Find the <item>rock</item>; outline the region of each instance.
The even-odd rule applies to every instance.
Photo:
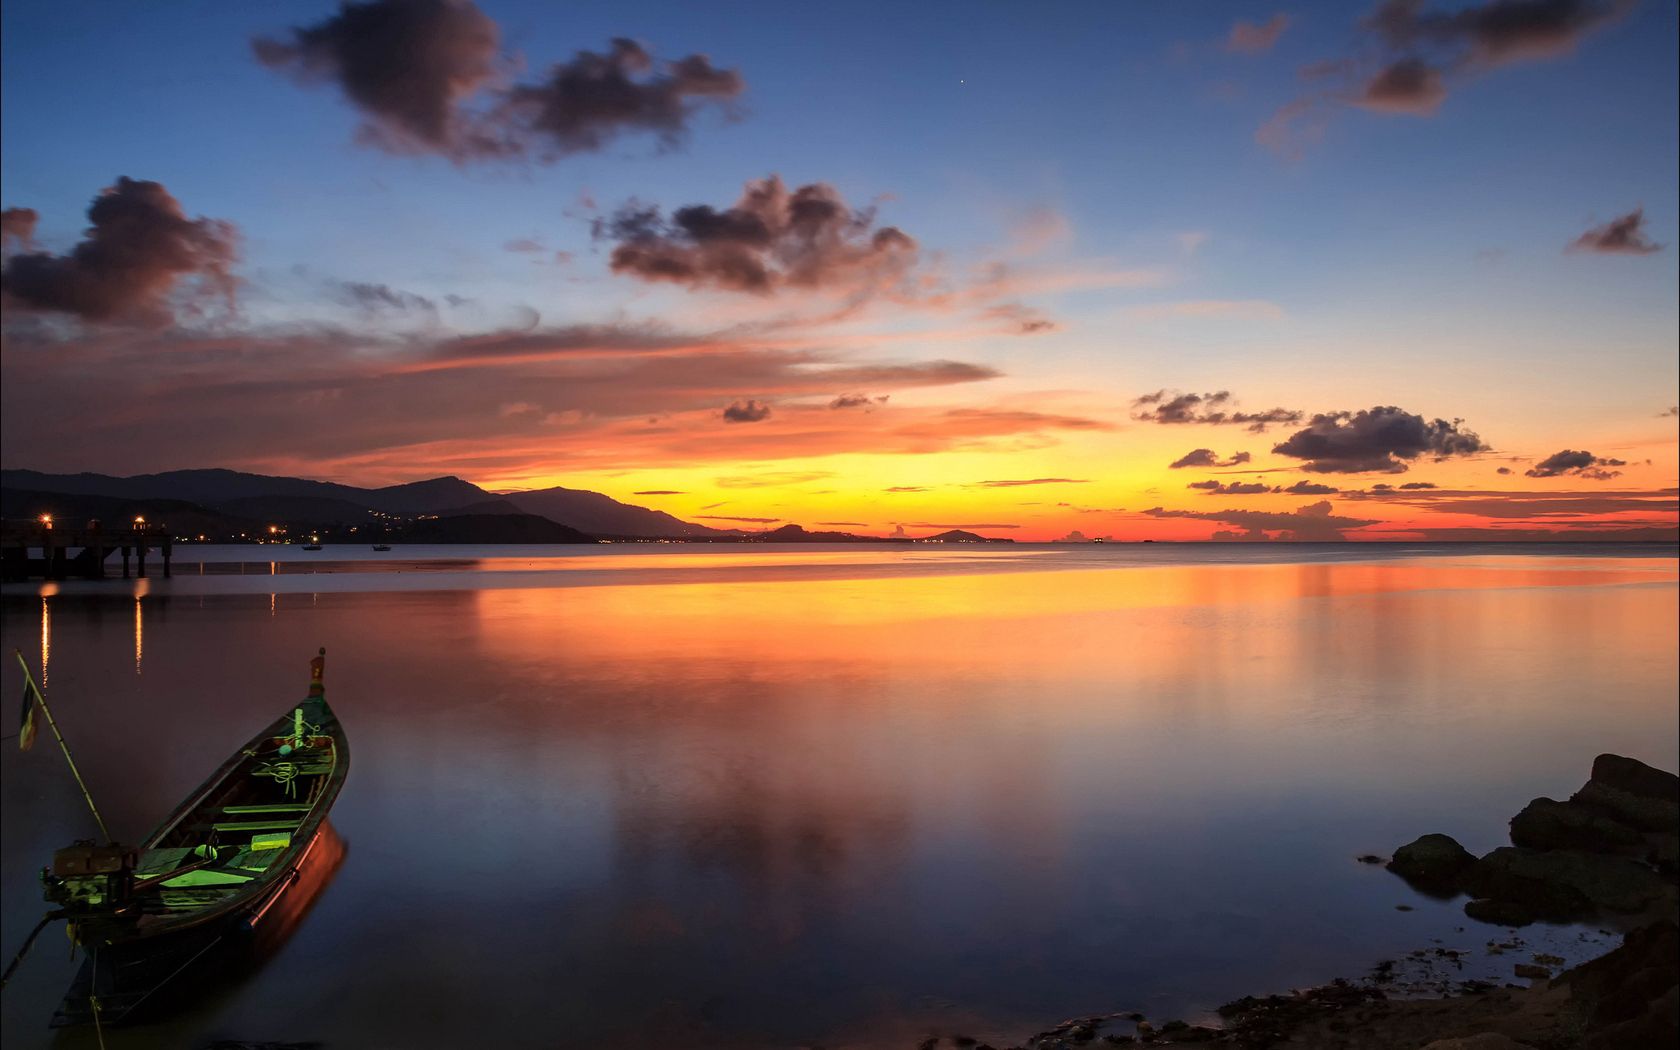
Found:
[[[1535,1050],[1530,1044],[1520,1043],[1503,1034],[1493,1033],[1483,1033],[1477,1035],[1440,1039],[1426,1045],[1421,1050]]]
[[[1466,874],[1464,880],[1466,888],[1476,897],[1507,905],[1515,905],[1534,917],[1567,922],[1588,915],[1593,911],[1591,899],[1574,886],[1557,881],[1552,871],[1525,863],[1528,858],[1550,855],[1503,846],[1477,862]]]
[[[1435,894],[1455,892],[1460,876],[1476,862],[1476,858],[1454,839],[1444,834],[1427,834],[1396,850],[1386,868],[1416,887]]]
[[[1680,777],[1630,758],[1611,754],[1601,754],[1595,758],[1590,779],[1605,786],[1639,797],[1680,803]]]
[[[1589,1036],[1584,1045],[1591,1050],[1651,1046],[1674,1046],[1680,1033],[1680,929],[1672,922],[1661,922],[1630,931],[1621,946],[1606,955],[1563,973],[1553,985],[1568,985],[1577,1005],[1588,1021]]]
[[[1513,845],[1540,850],[1570,849],[1601,853],[1639,852],[1645,843],[1637,830],[1608,817],[1589,806],[1573,802],[1560,802],[1543,797],[1532,800],[1510,823],[1510,837]]]
[[[1521,904],[1511,901],[1482,898],[1469,900],[1464,906],[1464,911],[1467,916],[1482,922],[1504,926],[1517,927],[1529,925],[1535,921],[1535,916],[1532,910]]]
[[[1680,803],[1670,800],[1648,798],[1628,793],[1592,780],[1572,796],[1569,801],[1593,808],[1621,822],[1645,831],[1673,833],[1680,822]]]
[[[1672,835],[1680,830],[1680,778],[1632,759],[1604,753],[1595,759],[1590,781],[1572,797],[1571,801],[1597,810],[1622,822],[1646,831]]]
[[[1680,833],[1671,832],[1666,834],[1648,836],[1650,847],[1647,853],[1647,859],[1663,873],[1673,877],[1680,872]]]
[[[1553,974],[1547,967],[1525,963],[1517,963],[1514,968],[1514,975],[1520,978],[1543,980],[1549,980]]]
[[[1617,912],[1635,913],[1674,896],[1674,888],[1646,866],[1630,859],[1569,851],[1536,851],[1504,846],[1481,859],[1464,876],[1463,883],[1475,896],[1525,905],[1539,917],[1566,920],[1590,914],[1594,906]]]

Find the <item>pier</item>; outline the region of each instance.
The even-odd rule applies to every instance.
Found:
[[[9,582],[38,578],[57,581],[70,578],[101,579],[107,577],[107,560],[111,554],[121,554],[121,578],[146,577],[148,553],[159,553],[165,578],[171,575],[172,539],[165,526],[138,518],[117,528],[106,528],[97,519],[74,528],[47,517],[25,521],[5,521],[0,527],[0,577]]]

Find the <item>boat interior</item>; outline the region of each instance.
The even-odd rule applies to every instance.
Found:
[[[338,757],[332,736],[305,733],[271,736],[243,752],[242,758],[203,797],[148,848],[140,851],[134,872],[137,889],[149,890],[143,912],[161,916],[204,908],[236,894],[264,877],[273,862],[285,855],[329,784]]]

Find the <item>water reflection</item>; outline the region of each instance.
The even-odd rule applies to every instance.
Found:
[[[251,919],[250,929],[231,932],[206,954],[194,960],[119,1027],[106,1034],[106,1045],[132,1050],[175,1048],[183,1045],[186,1035],[230,1005],[277,958],[312,913],[348,856],[348,844],[330,821],[323,823],[285,890]],[[52,1046],[67,1050],[100,1047],[100,1033],[81,1027],[55,1030]]]
[[[909,1045],[954,1019],[998,1044],[1078,1013],[1129,1005],[1165,1013],[1361,970],[1378,958],[1461,937],[1458,909],[1413,899],[1394,879],[1350,859],[1441,828],[1481,851],[1504,839],[1506,818],[1530,798],[1577,788],[1593,753],[1615,749],[1670,768],[1675,763],[1675,561],[1508,557],[1021,570],[1019,558],[947,575],[850,575],[848,565],[812,565],[784,580],[704,560],[650,584],[657,559],[636,558],[635,586],[572,586],[579,573],[436,575],[412,591],[403,576],[313,576],[283,604],[285,572],[246,595],[156,585],[145,601],[146,675],[99,631],[99,609],[126,614],[130,595],[72,593],[3,605],[6,637],[51,642],[67,731],[114,828],[145,830],[292,694],[300,655],[328,645],[330,690],[357,758],[334,818],[355,835],[357,855],[286,948],[247,983],[170,1030],[179,1044],[207,1031],[345,1045],[540,1045],[516,1019],[540,1016],[566,1042],[613,1046]],[[6,928],[36,894],[32,869],[78,815],[58,769],[12,760],[4,764]],[[4,1036],[40,1045],[8,1004]]]
[[[51,609],[49,596],[43,592],[40,601],[40,686],[44,691],[49,683],[51,653]]]

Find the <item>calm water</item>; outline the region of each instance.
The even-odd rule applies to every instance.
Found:
[[[2,641],[45,669],[48,696],[115,834],[138,838],[241,742],[300,695],[315,646],[329,647],[328,692],[350,735],[354,766],[334,815],[344,853],[278,955],[163,1022],[119,1033],[112,1048],[196,1045],[212,1037],[323,1041],[330,1047],[576,1046],[911,1046],[931,1030],[1015,1040],[1072,1015],[1116,1009],[1195,1014],[1230,998],[1350,975],[1414,946],[1479,945],[1493,932],[1352,858],[1440,829],[1479,852],[1504,843],[1505,821],[1531,797],[1578,789],[1594,754],[1609,750],[1676,767],[1677,563],[1673,550],[1150,546],[1067,549],[664,547],[398,551],[367,572],[352,550],[258,562],[251,548],[179,552],[175,579],[5,588]],[[27,755],[3,744],[3,952],[8,959],[42,909],[35,873],[54,848],[93,830],[48,735]],[[6,990],[0,1034],[8,1047],[92,1045],[91,1034],[50,1037],[44,1025],[75,968],[53,929]],[[1551,927],[1529,938],[1580,956],[1579,931]]]

